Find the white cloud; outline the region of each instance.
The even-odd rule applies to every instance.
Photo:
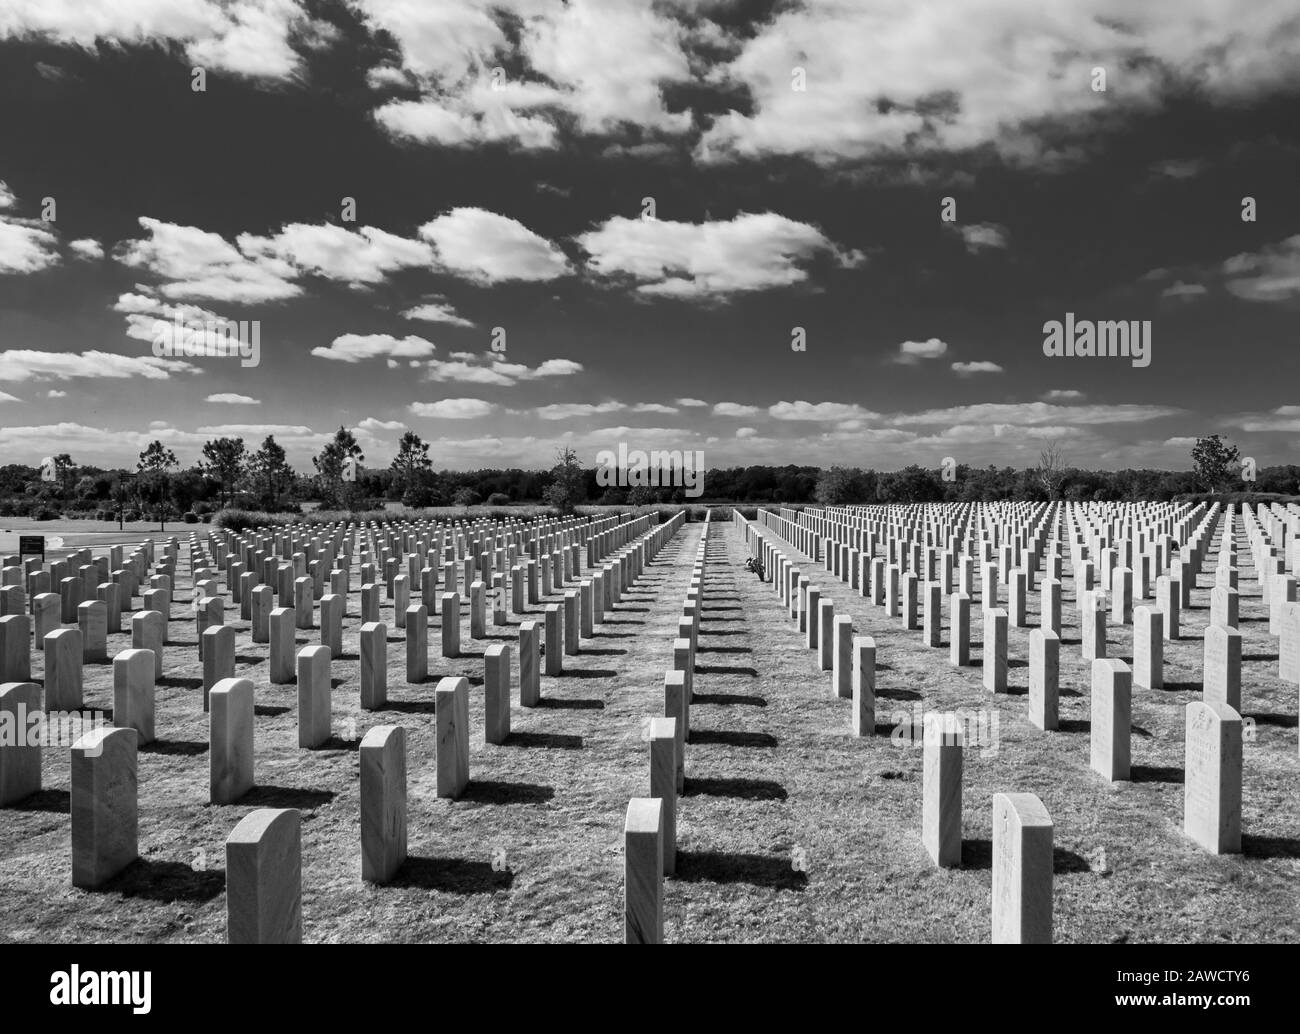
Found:
[[[68,392],[56,389],[50,389],[47,393],[47,397],[51,399],[55,399],[67,397],[67,393]]]
[[[443,323],[454,326],[473,327],[473,322],[458,315],[453,307],[443,299],[436,299],[413,307],[402,312],[402,316],[407,319]]]
[[[1203,285],[1195,283],[1184,283],[1181,279],[1163,289],[1160,297],[1172,297],[1187,301],[1208,294],[1207,288]]]
[[[513,280],[530,281],[550,281],[571,273],[569,261],[556,245],[531,231],[514,219],[481,209],[461,207],[436,218],[418,228],[420,236],[434,244],[438,264],[446,271],[473,280],[490,284]]]
[[[1284,405],[1266,413],[1245,414],[1237,418],[1242,430],[1249,432],[1300,432],[1300,405]]]
[[[491,403],[480,399],[470,398],[450,398],[431,403],[419,402],[411,404],[408,408],[416,416],[447,419],[471,419],[486,416],[493,412],[495,408]]]
[[[0,274],[28,274],[38,272],[58,264],[60,260],[56,237],[38,221],[0,216]],[[12,193],[6,196],[12,204]]]
[[[672,414],[677,413],[678,409],[674,407],[666,405],[654,403],[640,403],[631,407],[631,411],[635,413],[649,413]]]
[[[570,403],[553,404],[539,407],[534,411],[536,416],[545,420],[560,420],[622,411],[628,408],[624,403],[613,401],[598,404]]]
[[[381,357],[400,358],[424,358],[433,354],[437,347],[433,343],[414,335],[399,339],[387,334],[344,334],[334,339],[329,346],[317,346],[310,351],[313,356],[350,363],[357,363],[369,358]]]
[[[400,421],[384,421],[371,416],[360,421],[357,426],[359,430],[365,431],[374,434],[381,432],[393,432],[406,430],[406,425]]]
[[[961,376],[968,376],[980,373],[999,373],[1004,372],[1003,367],[994,362],[986,361],[975,361],[971,362],[955,362],[951,364],[951,369]]]
[[[770,406],[768,412],[772,418],[787,421],[824,421],[828,422],[877,419],[878,415],[857,405],[831,402],[813,403],[800,400],[792,402],[783,401]]]
[[[754,438],[758,433],[756,429],[752,427],[739,427],[735,433],[735,437],[739,439]]]
[[[945,354],[948,347],[946,343],[937,338],[931,338],[924,341],[903,341],[899,347],[899,354],[896,358],[896,362],[907,365],[915,365],[923,360],[938,358]]]
[[[16,197],[12,191],[4,181],[0,181],[0,209],[6,209],[12,207],[16,202]]]
[[[1008,232],[1004,226],[995,223],[957,224],[949,223],[945,226],[950,227],[962,237],[968,252],[975,254],[987,249],[1005,249],[1008,245]]]
[[[1229,0],[1205,0],[1190,12],[1183,0],[1151,0],[1138,6],[1124,0],[1082,0],[1044,5],[1037,0],[919,0],[909,4],[855,3],[844,0],[809,0],[797,5],[779,5],[770,21],[742,40],[735,56],[709,78],[748,95],[750,106],[715,117],[700,142],[699,153],[707,161],[780,154],[798,155],[829,165],[901,152],[911,156],[989,146],[1015,162],[1051,161],[1061,129],[1082,129],[1103,118],[1113,121],[1161,103],[1173,83],[1192,87],[1210,102],[1243,100],[1295,82],[1300,48],[1293,0],[1260,0],[1247,25]],[[1106,67],[1112,80],[1107,93],[1090,89],[1091,69]],[[792,89],[792,68],[806,69],[806,90]]]
[[[1222,271],[1227,278],[1225,286],[1235,296],[1248,302],[1278,302],[1300,297],[1300,233],[1256,252],[1239,254],[1223,262]]]
[[[103,258],[104,252],[102,244],[93,238],[83,238],[70,241],[68,247],[77,257],[88,260],[97,260]]]
[[[731,402],[718,402],[713,407],[712,412],[714,416],[737,417],[744,417],[756,415],[763,411],[758,407],[750,405]]]
[[[468,383],[510,386],[522,381],[528,381],[546,377],[568,376],[581,372],[584,367],[579,363],[566,359],[547,359],[535,368],[501,359],[500,354],[489,351],[476,355],[472,353],[453,353],[449,360],[431,360],[425,364],[427,380],[437,382],[454,381]]]
[[[706,401],[694,398],[683,397],[675,400],[676,405],[683,407],[704,407],[709,405]]]
[[[218,234],[192,227],[168,223],[149,217],[141,217],[139,222],[149,233],[149,238],[123,242],[116,247],[116,257],[126,265],[151,272],[166,281],[158,289],[168,299],[198,298],[230,302],[249,303],[282,300],[301,294],[301,288],[290,281],[296,271],[291,264],[281,259],[269,257],[249,258]]]
[[[1144,422],[1183,414],[1183,410],[1174,407],[1134,404],[1075,406],[1059,406],[1041,402],[1026,403],[986,403],[889,415],[888,420],[895,425],[916,425],[935,424],[952,426],[961,424],[978,425],[1042,425],[1046,424],[1075,425],[1130,423]]]
[[[236,405],[261,405],[260,400],[245,395],[233,393],[217,393],[206,396],[205,402],[214,403]]]
[[[244,255],[255,261],[270,259],[288,263],[299,271],[357,285],[368,285],[381,282],[387,274],[405,268],[431,266],[433,258],[432,249],[424,242],[404,238],[373,227],[363,226],[354,231],[332,223],[315,225],[296,223],[285,226],[273,236],[238,235],[237,244]]]
[[[93,52],[96,43],[127,44],[173,41],[184,45],[189,63],[241,75],[282,79],[294,75],[299,60],[288,42],[293,34],[309,29],[312,24],[294,0],[236,0],[227,4],[212,0],[20,0],[0,8],[0,37],[40,36],[58,43],[73,44]]]
[[[631,280],[640,294],[692,299],[717,298],[736,293],[786,286],[803,282],[809,277],[805,266],[820,254],[830,255],[840,266],[853,267],[864,261],[861,252],[841,250],[816,227],[769,212],[739,214],[729,221],[714,221],[701,224],[615,216],[576,239],[589,256],[588,269],[599,277]]]
[[[1043,400],[1050,402],[1055,401],[1080,400],[1085,397],[1083,392],[1072,389],[1054,389],[1049,391],[1043,396]]]
[[[6,392],[0,391],[0,402],[21,402],[21,399]]]
[[[197,373],[199,368],[187,362],[151,356],[130,356],[99,351],[90,351],[82,353],[60,353],[21,349],[11,349],[0,353],[0,382],[19,382],[31,379],[55,379],[64,380],[76,377],[96,378],[166,380],[174,373]]]

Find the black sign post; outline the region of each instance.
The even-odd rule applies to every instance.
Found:
[[[38,555],[43,562],[45,558],[45,537],[38,535],[29,536],[19,535],[19,552],[20,556]]]

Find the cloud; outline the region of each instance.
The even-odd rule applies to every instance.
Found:
[[[739,439],[754,438],[758,433],[756,429],[752,427],[741,427],[736,429],[735,437]]]
[[[681,407],[704,407],[710,404],[700,399],[684,397],[675,400],[675,404]]]
[[[631,411],[635,413],[649,413],[674,414],[679,411],[676,407],[655,403],[640,403],[631,407]]]
[[[614,216],[576,240],[589,255],[588,270],[599,278],[630,280],[640,294],[688,299],[707,299],[801,283],[809,277],[805,266],[820,254],[830,255],[839,266],[852,268],[865,260],[861,252],[841,250],[816,227],[769,212],[739,214],[729,221],[714,221],[697,224],[664,220]]]
[[[214,403],[236,405],[261,405],[260,400],[244,395],[233,393],[217,393],[206,396],[205,402]]]
[[[150,237],[119,243],[114,256],[125,265],[150,272],[166,281],[157,289],[168,299],[196,298],[239,303],[251,303],[284,300],[299,295],[302,289],[290,281],[296,271],[290,263],[270,256],[248,257],[219,235],[194,227],[168,223],[149,217],[142,217],[138,220]]]
[[[1210,102],[1237,103],[1293,83],[1299,49],[1293,2],[1272,0],[1254,6],[1249,24],[1244,24],[1233,4],[1219,0],[1196,5],[1193,19],[1179,0],[1152,0],[1139,6],[1108,0],[1043,5],[1035,0],[940,0],[894,5],[808,0],[797,5],[777,5],[767,22],[742,38],[727,62],[709,72],[710,81],[746,97],[746,102],[710,120],[697,150],[703,161],[728,161],[778,155],[805,157],[827,166],[902,153],[913,160],[936,154],[986,148],[1015,163],[1049,164],[1072,152],[1061,136],[1143,112],[1163,102],[1172,85],[1190,88]],[[1091,70],[1098,65],[1110,70],[1112,84],[1106,93],[1090,89]],[[804,68],[807,88],[799,91],[791,70]]]
[[[122,379],[168,380],[172,373],[197,373],[199,368],[187,362],[151,356],[130,356],[99,351],[90,351],[82,353],[59,353],[20,349],[11,349],[0,353],[0,382],[20,382],[32,379],[54,379],[65,380],[76,377]]]
[[[420,236],[434,245],[438,265],[447,272],[483,283],[492,284],[514,280],[534,282],[555,280],[572,272],[568,259],[556,245],[534,233],[514,219],[481,209],[461,207],[455,209],[419,227]]]
[[[1248,432],[1300,432],[1300,405],[1284,405],[1266,413],[1245,414],[1236,418],[1241,428]]]
[[[50,389],[47,393],[47,397],[51,399],[55,399],[67,397],[67,393],[68,392],[56,389]]]
[[[1161,297],[1172,297],[1187,301],[1208,294],[1207,289],[1204,285],[1195,283],[1184,283],[1181,279],[1162,290]]]
[[[16,197],[12,191],[4,181],[0,181],[0,210],[12,207],[16,202]]]
[[[183,45],[187,60],[193,65],[246,76],[285,79],[296,73],[299,61],[289,42],[295,35],[311,31],[313,24],[294,0],[237,0],[227,3],[210,0],[42,0],[38,3],[10,4],[0,11],[0,37],[38,36],[56,43],[71,44],[92,52],[99,42],[119,45],[172,41]]]
[[[971,362],[953,362],[950,367],[960,376],[968,376],[980,373],[1002,373],[1005,369],[996,363],[988,361],[975,361]]]
[[[404,238],[367,225],[354,230],[330,223],[315,225],[295,223],[286,226],[272,236],[239,235],[237,242],[241,252],[253,261],[272,260],[289,264],[297,271],[357,285],[371,285],[382,281],[389,273],[406,268],[430,267],[433,260],[432,249],[424,242]]]
[[[0,391],[0,402],[21,402],[21,399],[13,395],[6,392]]]
[[[582,372],[582,364],[566,359],[547,359],[535,368],[503,360],[499,353],[489,351],[479,354],[463,352],[452,353],[448,360],[432,360],[425,364],[426,378],[434,382],[455,381],[469,383],[511,386],[521,381],[529,381],[541,378],[567,376]]]
[[[1273,245],[1268,246],[1256,253],[1241,253],[1225,261],[1222,267],[1227,290],[1240,299],[1250,302],[1278,302],[1300,297],[1300,233]]]
[[[1206,163],[1204,159],[1193,158],[1191,159],[1175,159],[1154,163],[1151,167],[1152,175],[1159,178],[1184,179],[1192,178],[1204,169]]]
[[[744,417],[756,415],[763,411],[758,407],[750,405],[731,402],[718,402],[713,407],[712,412],[714,416],[737,417]]]
[[[1043,396],[1043,400],[1049,402],[1054,401],[1077,400],[1081,400],[1085,397],[1083,392],[1072,389],[1054,389],[1049,391]]]
[[[1059,406],[1041,402],[1026,403],[984,403],[889,415],[888,420],[895,425],[1043,425],[1047,424],[1076,425],[1135,423],[1182,415],[1185,411],[1174,407],[1134,404],[1075,406]]]
[[[0,275],[35,273],[58,264],[60,259],[57,249],[57,239],[42,221],[11,216],[0,215]],[[0,212],[14,207],[17,202],[16,196],[4,182],[0,180]]]
[[[384,421],[371,416],[360,421],[356,427],[360,430],[375,434],[382,431],[387,432],[406,431],[406,425],[400,421]]]
[[[473,322],[460,316],[445,299],[438,298],[413,307],[402,312],[402,316],[407,319],[444,323],[449,325],[465,327],[474,327]]]
[[[899,347],[899,354],[894,361],[906,365],[915,365],[923,360],[939,358],[946,353],[948,347],[946,343],[937,338],[931,338],[924,341],[903,341]]]
[[[961,224],[948,223],[943,224],[961,235],[968,252],[976,254],[984,250],[995,249],[1005,249],[1008,245],[1008,232],[1004,226],[994,223]]]
[[[866,420],[876,419],[879,415],[857,405],[831,402],[812,403],[800,400],[792,402],[781,401],[769,407],[768,414],[775,419],[786,421],[829,421]]]
[[[310,351],[313,356],[350,363],[357,363],[369,358],[381,357],[417,359],[432,355],[437,348],[433,343],[415,335],[409,335],[402,339],[386,334],[345,334],[338,337],[328,346],[317,346]]]
[[[87,260],[95,260],[102,259],[104,252],[103,246],[99,241],[89,238],[83,238],[70,241],[68,247],[77,257]]]
[[[484,400],[472,398],[451,398],[429,403],[422,402],[412,403],[408,408],[415,416],[448,419],[471,419],[486,416],[494,411],[495,406]]]
[[[536,416],[545,420],[562,420],[622,411],[628,408],[623,402],[610,401],[598,404],[576,403],[568,403],[554,404],[539,407],[534,411]]]

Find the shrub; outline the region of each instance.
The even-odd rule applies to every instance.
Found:
[[[489,495],[486,500],[486,505],[490,507],[506,506],[510,504],[511,500],[508,494],[500,492],[494,492]]]
[[[185,524],[195,524],[199,522],[199,515],[195,512],[187,512],[183,514],[182,520]]]
[[[37,521],[44,521],[57,520],[62,516],[60,511],[47,507],[43,506],[37,508],[30,516]]]

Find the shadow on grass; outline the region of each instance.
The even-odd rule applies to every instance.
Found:
[[[1067,719],[1063,718],[1059,720],[1058,731],[1065,733],[1090,733],[1091,726],[1089,720],[1083,719]]]
[[[346,740],[334,735],[332,735],[317,747],[312,749],[320,751],[335,750],[339,750],[355,752],[359,750],[361,742],[360,738]]]
[[[692,704],[699,704],[721,706],[737,705],[763,707],[767,706],[766,698],[756,695],[719,693],[713,694],[693,693]]]
[[[19,811],[40,811],[70,814],[70,791],[59,789],[42,789],[17,802],[6,805],[7,809]]]
[[[543,803],[554,798],[554,788],[548,785],[492,780],[471,780],[457,800],[480,804],[534,804]]]
[[[202,687],[203,683],[202,678],[192,678],[176,676],[165,676],[155,679],[155,685],[160,687],[194,689]]]
[[[1162,766],[1132,765],[1130,769],[1130,781],[1136,783],[1170,783],[1179,784],[1184,782],[1184,769],[1174,766]]]
[[[388,700],[380,710],[390,710],[405,713],[435,713],[436,709],[435,700],[424,700],[400,701]]]
[[[148,743],[140,745],[138,749],[140,753],[152,753],[168,756],[191,756],[207,752],[209,748],[208,742],[187,740],[155,740]]]
[[[286,706],[266,705],[261,705],[255,704],[254,709],[255,716],[272,717],[284,714],[290,711],[290,708]]]
[[[271,785],[256,785],[235,802],[242,806],[253,805],[262,807],[293,808],[308,810],[330,803],[336,796],[335,792]]]
[[[201,902],[210,901],[224,892],[226,884],[225,871],[220,869],[193,870],[190,865],[181,862],[150,860],[138,858],[117,875],[97,889],[101,891],[118,893],[127,898],[141,898],[166,903],[182,901]]]
[[[993,858],[992,841],[981,837],[963,840],[961,856],[962,868],[973,870],[991,870]],[[1056,846],[1053,850],[1053,873],[1057,875],[1092,872],[1092,867],[1087,859],[1075,852]]]
[[[607,679],[616,677],[618,672],[611,669],[565,669],[559,675],[549,676],[554,678],[599,679]]]
[[[490,862],[448,858],[431,858],[412,855],[408,857],[388,885],[398,887],[414,887],[465,895],[509,889],[513,881],[513,872],[494,870]]]
[[[711,647],[699,646],[696,653],[731,653],[735,654],[744,653],[753,653],[752,647],[731,647],[723,646]]]
[[[780,890],[802,891],[808,885],[806,872],[795,870],[789,857],[754,854],[704,851],[678,851],[676,862],[676,879],[683,882],[743,883]]]
[[[1250,718],[1258,724],[1271,725],[1287,728],[1296,728],[1300,722],[1296,715],[1291,715],[1275,713],[1256,713],[1243,716]]]
[[[705,745],[709,744],[758,748],[775,748],[778,744],[777,738],[767,733],[733,730],[692,730],[690,734],[690,743],[696,745]]]
[[[717,630],[704,628],[703,624],[699,631],[700,636],[737,636],[751,634],[744,630]]]
[[[682,796],[703,796],[726,797],[753,800],[785,800],[789,794],[781,784],[771,780],[739,778],[708,778],[692,777],[685,780]]]
[[[755,668],[748,666],[709,666],[696,664],[695,672],[699,674],[743,675],[753,678],[757,678],[759,673]]]
[[[1261,858],[1300,858],[1300,839],[1289,837],[1277,837],[1242,834],[1242,854],[1248,857]]]
[[[578,710],[597,710],[604,709],[605,705],[603,700],[590,698],[572,699],[542,697],[538,702],[537,706],[541,708],[563,710],[571,709]]]
[[[582,749],[583,745],[583,738],[579,735],[521,731],[510,733],[506,740],[505,745],[522,747],[571,750]]]

